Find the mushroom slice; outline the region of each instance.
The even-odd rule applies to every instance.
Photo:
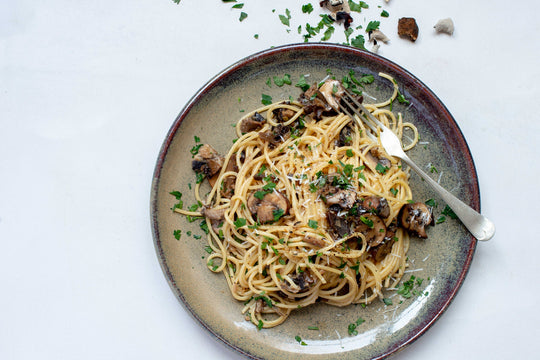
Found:
[[[394,219],[387,228],[385,236],[382,243],[371,250],[371,253],[375,261],[378,262],[382,261],[392,250],[393,245],[396,239],[395,236],[397,229],[397,221]]]
[[[375,261],[378,262],[382,261],[389,253],[391,253],[393,245],[396,242],[393,240],[389,240],[385,238],[383,242],[379,245],[372,249],[371,253]]]
[[[316,247],[321,248],[325,246],[326,245],[325,241],[321,238],[318,238],[310,235],[306,235],[303,240],[303,241]]]
[[[433,223],[433,218],[432,214],[430,210],[426,204],[419,202],[415,202],[417,203],[407,204],[403,206],[398,217],[400,223],[402,227],[411,232],[415,234],[421,238],[428,238],[424,227]]]
[[[283,281],[280,285],[282,289],[295,294],[304,292],[308,290],[311,285],[315,284],[315,279],[310,273],[308,269],[303,272],[299,273],[290,274],[289,277],[292,281],[294,285],[289,284],[287,281]]]
[[[382,243],[385,237],[386,233],[386,227],[384,223],[381,218],[373,214],[364,214],[359,217],[359,221],[356,227],[355,232],[362,233],[365,237],[367,242],[370,247],[374,247]]]
[[[353,21],[353,19],[350,14],[350,8],[348,0],[324,0],[320,2],[320,6],[325,7],[332,12],[332,19],[338,22],[343,21],[345,29],[348,29]]]
[[[346,146],[350,146],[352,143],[353,128],[349,125],[345,125],[342,129],[339,134],[339,137],[337,142],[337,146],[341,147]]]
[[[370,212],[374,213],[382,218],[387,218],[390,214],[390,208],[388,203],[386,199],[382,197],[376,196],[370,196],[363,199],[362,203],[362,207]]]
[[[390,40],[384,33],[377,29],[378,30],[374,30],[369,33],[369,39],[371,42],[375,42],[380,41],[386,44]]]
[[[326,101],[334,110],[339,112],[339,102],[344,93],[343,87],[340,81],[337,80],[327,79],[319,89],[319,92],[322,94]]]
[[[294,110],[286,108],[279,108],[274,110],[273,109],[273,113],[280,122],[285,122],[291,119],[296,113]]]
[[[256,216],[260,223],[267,223],[277,221],[282,215],[287,215],[290,207],[289,200],[281,193],[277,191],[265,194],[261,199],[255,196],[253,191],[248,197],[247,204],[248,208],[253,215]]]
[[[197,172],[204,174],[205,176],[209,178],[220,171],[222,167],[224,159],[219,153],[208,144],[203,144],[205,145],[201,146],[198,152],[194,157],[192,164],[192,169]]]
[[[272,148],[273,147],[282,142],[290,135],[290,127],[279,124],[279,125],[269,130],[259,133],[259,137],[263,140],[268,142]]]
[[[266,122],[266,120],[262,115],[257,112],[256,112],[250,117],[246,118],[241,121],[240,126],[240,131],[243,133],[247,133],[249,132],[258,130],[263,127],[263,126]]]
[[[304,92],[299,96],[298,101],[302,106],[305,114],[310,115],[316,120],[320,120],[323,114],[329,112],[333,111],[333,108],[320,98],[323,96],[319,94],[318,83],[314,83]]]
[[[224,219],[225,209],[221,208],[222,209],[217,209],[204,206],[201,211],[204,216],[208,219],[210,220],[212,228],[217,235],[219,231],[219,230],[222,225],[224,221]]]
[[[338,215],[338,214],[341,209],[338,205],[339,211],[333,211],[331,206],[326,214],[326,218],[328,222],[329,228],[333,237],[336,240],[345,236],[351,233],[351,229],[346,217],[342,217]]]
[[[337,192],[325,195],[326,203],[328,205],[334,205],[336,204],[340,206],[344,209],[351,209],[355,202],[356,202],[357,196],[356,192],[352,190],[339,189]]]
[[[236,180],[236,176],[230,175],[225,177],[221,186],[221,195],[225,198],[231,198],[234,193],[235,189]],[[225,169],[226,172],[238,172],[238,167],[235,155],[229,159],[229,161]]]
[[[383,156],[382,151],[377,147],[373,147],[365,154],[366,160],[366,164],[369,169],[375,173],[384,173],[385,169],[390,168],[391,164],[390,160]]]

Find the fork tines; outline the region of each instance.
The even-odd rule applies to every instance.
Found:
[[[383,124],[364,107],[361,102],[356,99],[354,95],[350,93],[351,92],[344,88],[344,93],[341,98],[339,105],[341,110],[352,119],[356,121],[361,121],[372,131],[375,136],[378,132],[377,127],[383,129]],[[373,138],[370,133],[369,135]]]

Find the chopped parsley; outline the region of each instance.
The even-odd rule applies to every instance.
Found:
[[[204,231],[208,236],[209,232],[208,226],[205,220],[202,220],[200,224],[199,225],[200,229]]]
[[[173,191],[169,193],[174,196],[175,196],[177,200],[181,200],[182,194],[181,192],[177,191]]]
[[[238,218],[234,221],[233,225],[234,224],[236,228],[239,228],[246,225],[247,221],[245,218]]]
[[[427,296],[428,292],[424,293],[421,291],[417,289],[415,289],[415,286],[418,287],[422,285],[424,279],[415,277],[414,275],[411,275],[409,279],[409,280],[403,282],[398,289],[397,293],[402,296],[402,297],[407,299],[412,297],[413,296],[419,296],[423,295]]]
[[[272,303],[271,299],[266,296],[265,295],[264,291],[259,295],[254,297],[253,299],[256,300],[262,300],[266,303],[268,307],[272,308],[273,307],[273,303]]]
[[[305,75],[301,75],[298,82],[295,86],[301,88],[302,91],[304,91],[308,90],[310,86],[307,82],[305,78]]]
[[[431,199],[426,200],[425,203],[427,205],[431,207],[437,207],[438,205],[436,200],[431,198]]]
[[[190,149],[190,153],[192,154],[192,158],[196,155],[198,154],[199,150],[203,145],[204,144],[197,144]]]
[[[362,1],[359,1],[359,3],[356,3],[352,0],[348,0],[349,6],[351,11],[360,12],[363,10],[361,9],[368,9],[369,7],[369,6],[366,2]]]
[[[300,345],[304,346],[308,345],[301,339],[301,337],[297,335],[296,337],[295,335],[295,339]]]
[[[289,9],[285,9],[286,15],[279,14],[279,18],[282,24],[288,27],[290,26],[290,24],[291,14]]]
[[[254,193],[254,196],[258,199],[262,201],[265,195],[270,193],[275,189],[276,185],[274,182],[270,181],[269,180],[262,188],[262,190],[259,190]],[[267,180],[271,177],[267,177],[266,180]]]
[[[451,208],[450,208],[447,204],[441,213],[453,219],[457,219],[458,218],[457,216]]]
[[[326,41],[330,40],[330,39],[333,34],[335,30],[336,29],[332,26],[328,26],[324,33],[322,39],[321,37],[321,41]]]
[[[348,334],[350,335],[354,335],[354,336],[358,335],[358,332],[357,327],[361,325],[365,320],[359,317],[354,323],[350,323],[348,326]]]
[[[271,105],[273,103],[272,98],[271,96],[266,94],[262,94],[261,99],[261,103],[266,106],[267,105]]]
[[[279,87],[280,87],[286,84],[289,85],[293,84],[292,83],[291,80],[291,76],[288,74],[286,74],[282,77],[274,76],[273,78],[274,84],[275,84]]]
[[[174,196],[175,196],[176,200],[178,200],[178,203],[174,204],[171,210],[180,209],[182,209],[183,205],[183,201],[181,200],[182,196],[182,193],[178,191],[173,191],[169,193]]]
[[[360,216],[360,220],[366,225],[370,228],[373,228],[374,226],[374,225],[373,221],[363,216]]]
[[[305,13],[310,14],[314,9],[311,3],[307,3],[309,4],[302,5],[302,13]]]
[[[242,22],[244,20],[248,17],[248,14],[244,12],[241,12],[239,17],[239,21]]]
[[[367,26],[365,30],[367,32],[373,31],[378,29],[380,25],[380,21],[370,21]]]
[[[383,175],[389,170],[389,168],[379,163],[377,163],[376,167],[376,171]]]
[[[365,45],[365,39],[363,35],[358,35],[350,41],[351,46],[362,49],[362,50],[366,50]]]
[[[398,102],[403,104],[408,105],[410,104],[410,101],[405,98],[404,95],[399,92],[398,93],[397,98]]]
[[[393,305],[393,303],[391,299],[389,298],[383,298],[383,301],[385,305],[389,306]]]
[[[175,230],[174,229],[173,234],[176,240],[180,240],[181,236],[181,230]]]
[[[314,220],[311,220],[311,218],[308,222],[308,226],[313,229],[317,229],[318,227],[318,222]]]
[[[273,210],[273,215],[274,221],[278,221],[284,214],[284,210],[280,208],[281,209]]]
[[[213,259],[211,259],[207,262],[207,266],[213,270],[211,271],[216,271],[219,266],[214,264]]]

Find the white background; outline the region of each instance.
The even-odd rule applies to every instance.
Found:
[[[149,198],[153,169],[162,141],[179,110],[204,83],[226,67],[248,55],[273,46],[304,41],[295,29],[307,22],[317,24],[321,11],[314,0],[315,11],[309,16],[300,13],[301,6],[309,1],[245,1],[246,20],[238,21],[240,10],[218,0],[183,0],[179,6],[168,0],[115,0],[71,1],[0,0],[0,359],[178,359],[236,359],[240,357],[216,341],[191,318],[171,292],[156,258],[150,227]],[[371,20],[381,20],[381,28],[392,40],[378,52],[416,75],[439,96],[459,123],[476,162],[481,191],[482,211],[497,224],[497,235],[489,242],[479,244],[466,281],[448,310],[424,336],[392,358],[399,359],[530,359],[537,355],[540,292],[538,283],[540,240],[538,233],[539,199],[538,133],[539,60],[539,3],[535,1],[397,0],[368,0],[371,9],[355,15],[354,26],[365,26]],[[421,33],[416,44],[397,37],[397,20],[404,16],[417,18]],[[453,36],[437,34],[432,29],[437,19],[452,17],[457,28]],[[290,33],[277,17],[289,8],[292,14]],[[342,27],[338,27],[331,42],[343,42]],[[380,18],[381,9],[389,11],[390,18]]]

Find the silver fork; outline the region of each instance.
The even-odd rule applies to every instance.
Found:
[[[340,107],[343,112],[356,121],[362,121],[374,134],[367,134],[376,141],[375,135],[379,133],[380,141],[387,153],[392,156],[399,158],[418,173],[438,194],[454,212],[469,231],[477,240],[484,241],[491,239],[495,232],[495,225],[488,219],[463,202],[446,190],[419,168],[403,151],[401,142],[395,133],[386,127],[345,89],[345,94],[341,99],[347,106],[340,103]],[[380,128],[380,132],[376,129]]]

